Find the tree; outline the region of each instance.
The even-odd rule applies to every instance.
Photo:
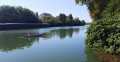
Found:
[[[62,26],[62,22],[58,19],[60,19],[59,16],[56,16],[55,20],[56,24],[56,26]]]
[[[45,17],[45,20],[42,22],[50,24],[52,26],[56,26],[55,18],[50,16]]]
[[[97,20],[102,18],[102,17],[101,13],[106,9],[108,4],[109,4],[110,0],[75,0],[76,2],[76,4],[85,5],[87,5],[88,9],[89,9],[90,15],[93,21]]]
[[[64,14],[60,14],[59,17],[59,21],[63,22],[62,23],[62,25],[65,25],[66,19],[66,15]]]
[[[81,21],[82,25],[85,25],[86,24],[84,20]]]
[[[38,18],[39,16],[38,12],[37,11],[35,14]]]
[[[33,11],[30,10],[26,8],[22,8],[21,6],[17,7],[12,6],[8,6],[4,5],[6,6],[0,6],[0,23],[40,23],[41,22],[38,17],[37,18]]]
[[[49,16],[48,17],[45,17],[45,20],[42,22],[50,24],[51,26],[80,26],[80,25],[85,25],[85,21],[82,21],[82,23],[81,23],[81,21],[79,20],[79,18],[76,18],[73,20],[73,17],[72,14],[69,14],[67,17],[65,14],[60,14],[59,16],[56,16],[56,17],[49,17]],[[82,24],[83,23],[83,24]]]
[[[98,9],[100,14],[98,15],[101,16],[102,16],[102,18],[90,24],[89,29],[88,27],[86,34],[87,32],[87,36],[85,42],[87,47],[98,48],[98,50],[108,53],[113,54],[118,54],[119,56],[120,52],[120,7],[119,3],[120,5],[120,0],[103,0],[99,1],[99,0],[95,2],[99,2],[97,4],[95,4],[99,6],[100,7],[96,8]],[[91,0],[91,2],[92,2],[96,0]],[[93,2],[92,5],[94,5]],[[103,5],[100,4],[102,4],[103,2]],[[100,6],[98,5],[102,5]],[[94,6],[93,7],[94,9]]]
[[[74,21],[74,25],[78,26],[82,25],[81,20],[80,22],[79,18],[75,18]]]
[[[71,27],[74,23],[73,22],[73,18],[72,14],[69,14],[66,19],[66,25],[70,26],[71,24]]]

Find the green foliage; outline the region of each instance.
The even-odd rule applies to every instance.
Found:
[[[81,24],[85,25],[87,23],[83,20],[82,19]]]
[[[112,54],[120,54],[120,19],[119,19],[112,17],[113,18],[105,19],[107,18],[103,19],[99,20],[100,21],[93,22],[90,26],[87,31],[87,37],[85,41],[85,42],[88,47],[92,47],[95,48],[93,47],[97,48],[102,51]]]
[[[75,18],[74,20],[74,24],[78,26],[80,25],[84,25],[86,24],[82,24],[82,22],[78,19],[80,18]]]
[[[113,16],[116,17],[120,17],[120,0],[111,0],[107,7],[103,12],[102,15],[104,18],[113,17]]]
[[[98,48],[98,49],[107,53],[114,54],[120,54],[120,7],[119,3],[120,5],[120,0],[76,0],[76,3],[79,4],[83,5],[86,4],[89,10],[91,17],[93,20],[94,21],[95,19],[95,22],[91,23],[91,24],[86,33],[87,33],[87,36],[85,42],[87,46],[87,47]]]
[[[68,25],[69,26],[74,24],[73,21],[74,23],[73,18],[72,14],[71,14],[67,16],[66,21],[66,25]]]
[[[66,15],[64,14],[60,14],[59,17],[59,22],[60,20],[63,24],[64,25],[66,21]]]
[[[50,16],[46,16],[48,17],[45,17],[44,23],[47,23],[51,25],[51,26],[55,26],[56,25],[55,18]]]
[[[38,15],[35,15],[31,10],[24,8],[23,8],[19,6],[20,7],[6,6],[0,6],[0,23],[36,23],[41,22],[38,17]],[[37,13],[36,12],[36,14],[37,14]]]
[[[91,17],[93,21],[97,20],[102,18],[102,17],[101,13],[106,9],[108,4],[109,4],[110,0],[75,0],[76,2],[76,4],[85,5],[88,7],[90,14]]]
[[[67,16],[64,14],[60,14],[59,16],[53,17],[46,17],[45,20],[42,21],[45,23],[47,23],[51,25],[52,26],[76,26],[85,25],[85,21],[80,21],[79,18],[75,18],[73,21],[73,17],[72,14],[70,14]]]
[[[38,18],[39,16],[38,12],[37,11],[35,14]]]

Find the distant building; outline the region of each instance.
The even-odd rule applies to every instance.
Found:
[[[50,16],[51,18],[52,16],[52,15],[48,13],[43,13],[40,15],[40,19],[43,21],[45,18],[46,17]]]

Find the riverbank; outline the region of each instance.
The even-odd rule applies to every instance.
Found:
[[[46,23],[0,23],[0,30],[11,30],[22,29],[26,29],[39,28],[52,27],[60,27],[58,26],[52,26]],[[82,26],[84,25],[79,25]]]
[[[119,62],[120,60],[120,55],[111,54],[103,52],[102,52],[97,48],[93,48],[91,49],[96,51],[96,55],[100,61],[101,62]]]
[[[10,30],[23,29],[27,29],[36,28],[40,28],[49,27],[50,25],[43,23],[0,23],[0,30]]]

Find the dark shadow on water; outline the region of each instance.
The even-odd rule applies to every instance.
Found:
[[[100,61],[97,56],[96,53],[98,53],[94,50],[86,47],[85,50],[86,58],[87,58],[86,62],[100,62]]]
[[[86,48],[85,51],[85,53],[87,57],[87,61],[85,62],[120,62],[120,55],[113,55],[99,51],[89,48]]]
[[[97,56],[101,62],[120,62],[120,55],[114,55],[108,54],[103,52],[97,51]]]

